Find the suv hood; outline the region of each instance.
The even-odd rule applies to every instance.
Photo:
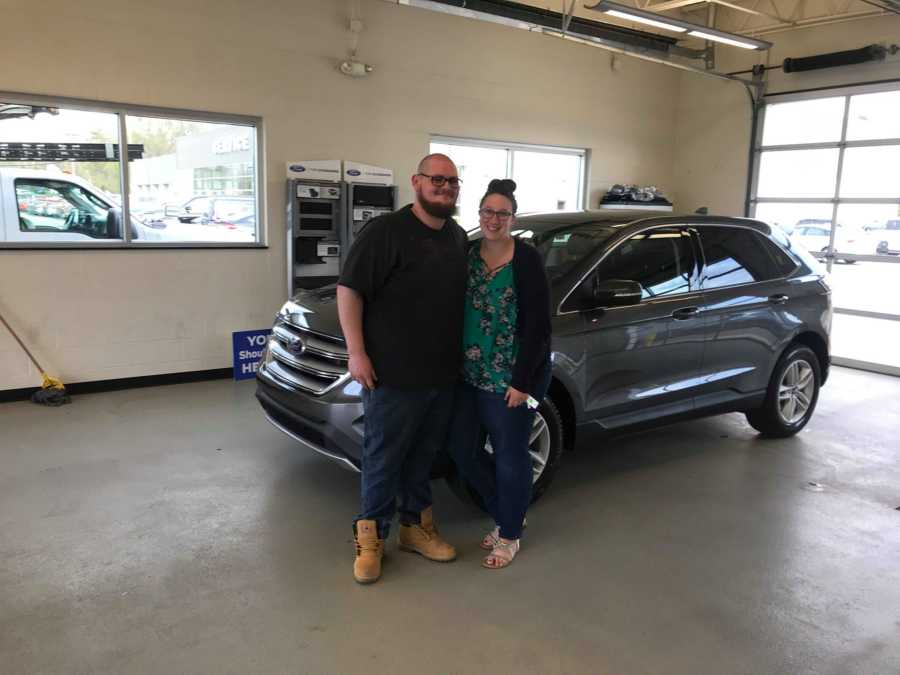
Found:
[[[279,315],[282,319],[293,325],[326,335],[341,338],[343,337],[338,317],[336,294],[336,285],[331,285],[319,289],[298,291],[295,295],[282,306]]]

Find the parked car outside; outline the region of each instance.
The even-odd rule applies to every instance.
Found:
[[[840,253],[863,255],[873,255],[875,248],[873,240],[869,233],[862,228],[848,226],[838,224],[834,242],[834,249],[839,261],[852,264],[857,261],[839,257]],[[831,221],[822,219],[805,219],[800,221],[794,226],[791,236],[793,240],[799,243],[812,253],[819,252],[827,252],[831,235]]]
[[[829,371],[829,336],[832,312],[830,291],[820,264],[779,229],[754,220],[694,215],[647,218],[646,212],[589,212],[523,215],[514,234],[534,245],[543,256],[551,287],[553,334],[553,379],[547,396],[539,405],[531,440],[535,500],[548,488],[566,449],[573,447],[581,427],[616,432],[703,415],[740,411],[763,436],[784,437],[798,433],[809,421]],[[257,397],[269,422],[308,448],[358,472],[363,434],[363,414],[359,386],[347,373],[347,349],[340,330],[333,287],[299,293],[281,307],[257,374]],[[445,455],[435,463],[434,476],[446,476],[460,495],[468,492]]]
[[[900,255],[900,219],[888,219],[883,224],[870,228],[869,232],[877,242],[876,249],[876,253],[882,255]]]
[[[75,243],[91,240],[117,240],[122,238],[122,212],[114,197],[80,177],[57,171],[15,168],[0,168],[0,242],[32,243],[69,242]],[[135,239],[147,238],[148,228],[138,219],[131,217],[131,236]]]
[[[255,216],[255,200],[251,197],[227,196],[196,196],[186,202],[179,208],[168,207],[164,210],[167,216],[176,218],[183,223],[214,224],[230,223],[235,220]]]
[[[123,238],[122,213],[118,197],[107,193],[78,176],[64,173],[33,169],[0,168],[0,242],[10,242],[36,244],[47,243],[75,243],[100,240],[119,241]],[[155,219],[148,215],[145,219],[132,214],[130,221],[132,240],[165,243],[206,242],[243,243],[255,241],[255,218],[252,227],[214,221],[206,225],[181,222],[177,219]]]

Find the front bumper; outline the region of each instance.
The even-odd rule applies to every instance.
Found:
[[[305,447],[337,463],[346,469],[361,472],[361,458],[364,435],[364,410],[359,394],[361,386],[351,380],[320,397],[303,392],[290,390],[266,372],[265,366],[261,365],[257,373],[257,385],[256,396],[269,422],[278,429]],[[435,457],[431,472],[431,479],[443,478],[455,472],[450,455],[442,448]]]
[[[269,421],[277,428],[306,447],[338,463],[347,469],[359,472],[363,440],[363,407],[359,395],[359,385],[351,380],[320,398],[300,391],[289,391],[266,372],[265,367],[261,366],[257,374],[257,388],[256,395]]]

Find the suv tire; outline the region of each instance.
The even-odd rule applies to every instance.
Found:
[[[535,503],[544,493],[552,481],[559,466],[563,452],[564,437],[562,419],[556,406],[548,396],[539,405],[535,419],[535,431],[544,437],[535,439],[544,446],[532,452],[533,464],[537,461],[536,455],[543,461],[543,468],[533,485],[531,503]],[[459,474],[455,469],[447,477],[447,482],[453,492],[463,501],[473,503],[480,509],[486,510],[481,497]],[[532,448],[536,447],[532,441]],[[544,428],[540,428],[542,423]]]
[[[747,412],[746,416],[750,425],[765,437],[780,438],[790,437],[804,428],[815,410],[821,384],[821,372],[818,356],[808,347],[795,343],[789,346],[778,362],[771,377],[765,400],[762,407]]]

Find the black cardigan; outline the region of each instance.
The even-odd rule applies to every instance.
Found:
[[[544,368],[549,363],[551,338],[550,297],[549,285],[544,265],[539,253],[533,246],[516,238],[512,264],[517,303],[516,339],[519,345],[510,383],[513,388],[534,396],[545,393],[535,391]],[[480,239],[472,242],[472,246],[480,246]]]

